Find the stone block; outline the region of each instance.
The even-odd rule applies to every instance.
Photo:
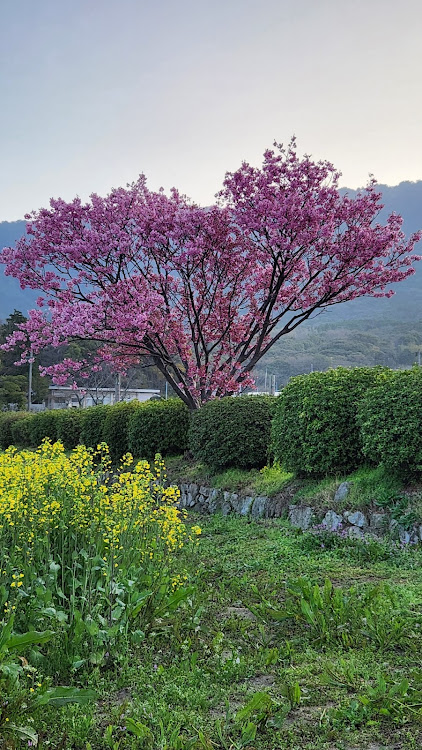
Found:
[[[186,508],[187,506],[187,485],[183,483],[180,487],[180,494],[178,506],[181,508]]]
[[[350,538],[361,539],[364,537],[364,533],[362,529],[358,526],[350,526],[347,531],[349,539]]]
[[[225,516],[229,515],[232,511],[233,510],[231,500],[231,493],[224,490],[223,495],[223,501],[221,507],[222,512],[223,516]]]
[[[368,526],[368,522],[366,516],[360,511],[347,511],[344,513],[344,517],[351,525],[363,528]]]
[[[308,529],[312,524],[314,513],[312,507],[291,505],[289,507],[288,519],[291,525],[295,528],[299,528],[304,531]]]
[[[250,511],[252,518],[256,519],[264,517],[266,505],[269,500],[269,498],[265,496],[257,496],[254,500]]]
[[[343,522],[343,515],[339,514],[332,510],[328,510],[322,521],[322,523],[328,530],[332,531],[336,531]]]
[[[349,482],[345,481],[340,484],[335,494],[334,498],[334,502],[340,502],[344,500],[348,495],[350,491],[351,485],[352,487],[352,482]]]
[[[388,524],[388,517],[386,513],[378,513],[376,512],[369,515],[369,521],[370,529],[375,532],[381,532],[385,530]]]
[[[411,540],[411,533],[402,526],[400,524],[398,527],[398,534],[400,542],[404,544],[409,544]]]
[[[212,514],[216,512],[220,507],[220,490],[213,488],[210,492],[208,498],[208,511]]]
[[[252,496],[248,496],[240,499],[239,510],[240,515],[245,516],[247,516],[250,512],[254,499]]]

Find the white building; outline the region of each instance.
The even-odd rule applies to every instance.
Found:
[[[96,388],[85,392],[84,389],[75,389],[65,386],[50,385],[48,397],[45,404],[47,409],[57,409],[77,407],[87,407],[100,404],[113,405],[116,401],[116,388]],[[160,397],[160,390],[156,389],[132,388],[121,391],[120,401],[128,402],[133,400],[137,400],[143,402],[153,398]]]

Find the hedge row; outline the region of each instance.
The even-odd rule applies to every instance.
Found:
[[[199,410],[193,413],[189,437],[192,454],[216,471],[230,467],[245,469],[263,467],[268,459],[271,425],[276,399],[269,396],[243,396],[239,397],[227,397],[217,401],[210,401]]]
[[[80,443],[95,448],[99,442],[105,442],[109,445],[112,461],[117,462],[129,449],[135,456],[150,459],[158,452],[167,455],[177,454],[187,449],[189,416],[187,408],[181,401],[173,399],[166,401],[150,401],[142,404],[136,401],[127,403],[123,402],[114,406],[98,406],[82,409],[49,410],[30,415],[26,412],[4,412],[0,414],[0,448],[4,449],[13,444],[23,447],[34,447],[39,445],[44,438],[62,441],[66,450],[70,450]]]
[[[272,444],[275,457],[282,461],[285,467],[300,474],[319,476],[330,474],[344,474],[365,463],[384,466],[387,470],[408,479],[422,472],[422,368],[416,366],[410,370],[396,371],[379,367],[373,368],[336,369],[325,373],[317,373],[293,378],[279,397],[272,427]]]
[[[301,475],[313,475],[318,476],[335,473],[344,474],[356,468],[365,461],[363,440],[357,417],[359,407],[366,393],[379,384],[385,384],[392,372],[385,367],[347,369],[343,368],[294,377],[283,390],[278,400],[276,412],[272,427],[272,446],[275,457],[289,470]]]
[[[280,461],[285,468],[301,475],[318,476],[347,473],[364,463],[382,464],[391,471],[411,475],[422,471],[422,367],[400,372],[378,367],[331,370],[292,378],[278,398],[254,396],[230,397],[208,403],[192,415],[180,400],[122,403],[115,406],[100,406],[77,410],[49,411],[31,415],[25,412],[5,412],[0,415],[0,447],[4,448],[13,443],[22,446],[36,446],[45,438],[61,439],[68,450],[80,442],[93,447],[103,441],[108,442],[114,462],[129,450],[136,456],[151,459],[157,451],[165,455],[176,455],[189,450],[212,469],[263,467],[270,455]]]
[[[55,440],[60,439],[68,451],[80,443],[93,447],[104,440],[109,446],[112,460],[116,462],[129,450],[136,456],[151,460],[158,451],[164,456],[180,454],[190,449],[195,456],[216,470],[232,466],[243,468],[262,467],[267,461],[272,419],[276,398],[246,396],[241,398],[226,398],[206,404],[202,409],[192,415],[180,400],[120,403],[114,406],[98,406],[82,409],[51,410],[31,415],[24,412],[11,412],[0,414],[0,447],[5,448],[12,443],[24,447],[38,446],[45,437]]]
[[[410,370],[396,371],[383,383],[367,392],[359,407],[358,417],[363,443],[363,450],[366,458],[377,464],[383,464],[393,472],[408,476],[422,472],[422,368],[415,367]]]

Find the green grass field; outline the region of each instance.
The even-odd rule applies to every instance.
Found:
[[[148,638],[113,662],[73,676],[72,684],[97,689],[100,698],[89,706],[46,709],[39,719],[40,748],[148,748],[152,750],[223,749],[379,750],[389,748],[408,750],[422,747],[422,551],[416,547],[401,549],[387,542],[362,543],[297,534],[281,521],[249,522],[244,519],[214,517],[200,520],[203,531],[198,547],[180,552],[181,565],[187,566],[193,589],[191,596],[170,619],[156,622]]]

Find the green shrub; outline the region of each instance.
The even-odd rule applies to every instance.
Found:
[[[196,458],[204,462],[214,471],[232,467],[243,469],[263,467],[267,462],[272,418],[276,399],[269,396],[242,396],[240,397],[228,397],[206,403],[202,408],[192,414],[190,433],[190,448]]]
[[[276,458],[282,463],[285,468],[298,474],[320,476],[337,473],[344,474],[356,468],[364,462],[360,432],[357,422],[357,412],[359,404],[367,391],[390,376],[391,371],[386,368],[377,367],[373,368],[339,368],[322,373],[318,372],[292,378],[277,400],[277,406],[272,428],[272,449]]]
[[[143,404],[141,408],[131,414],[129,422],[129,449],[137,457],[144,458],[152,460],[157,452],[164,456],[180,454],[187,450],[188,446],[189,412],[187,406],[180,400],[175,398],[164,401],[149,401]]]
[[[103,439],[109,446],[111,460],[116,463],[121,459],[123,455],[129,451],[128,429],[130,416],[138,409],[142,407],[138,401],[127,402],[121,402],[111,407],[107,413],[104,422],[103,435]]]
[[[34,416],[27,414],[27,416],[23,418],[14,421],[10,424],[10,428],[13,444],[22,448],[26,448],[31,447],[31,422]]]
[[[71,450],[81,443],[81,435],[83,423],[83,409],[75,408],[65,409],[59,411],[59,415],[57,421],[57,438],[63,443],[65,450]]]
[[[414,474],[422,471],[422,368],[416,367],[410,370],[396,371],[386,380],[366,394],[359,407],[358,419],[360,426],[364,453],[372,462],[381,464],[387,469],[398,474]]]
[[[0,448],[5,449],[14,443],[14,438],[11,429],[13,424],[29,417],[28,412],[22,411],[19,412],[11,411],[0,412]]]
[[[87,446],[94,448],[100,443],[104,441],[104,425],[106,417],[112,407],[107,405],[99,405],[90,407],[83,410],[83,419],[81,435],[81,443]]]
[[[31,417],[30,432],[31,444],[34,446],[39,446],[44,438],[48,438],[53,442],[58,439],[58,429],[61,410],[45,410],[47,411],[36,413]]]

